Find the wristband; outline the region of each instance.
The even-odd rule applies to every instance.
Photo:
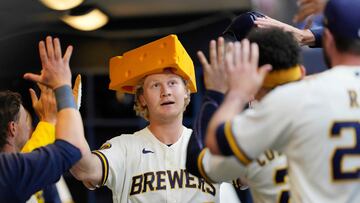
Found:
[[[65,108],[72,108],[77,109],[76,106],[73,94],[72,95],[72,90],[69,85],[64,85],[54,90],[57,104],[57,110],[58,112]]]

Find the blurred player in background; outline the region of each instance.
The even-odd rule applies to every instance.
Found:
[[[360,1],[340,0],[330,0],[327,4],[324,14],[325,20],[323,38],[324,53],[331,69],[305,80],[278,88],[268,94],[251,113],[241,111],[248,99],[259,89],[269,69],[268,67],[263,67],[258,70],[258,49],[256,44],[250,44],[247,40],[230,47],[226,55],[226,67],[229,84],[229,90],[223,103],[211,120],[208,129],[206,144],[214,154],[234,154],[242,164],[247,165],[263,151],[270,148],[278,150],[286,155],[288,159],[292,202],[359,202],[360,198],[358,181],[359,177],[359,158],[360,150],[358,142],[360,125],[359,121],[360,113],[359,99],[360,65],[360,22],[353,19],[360,19]]]
[[[85,150],[83,150],[87,145],[84,135],[82,122],[80,114],[77,110],[73,95],[71,89],[71,73],[68,64],[72,50],[70,46],[62,57],[59,39],[47,38],[45,44],[42,40],[39,44],[40,55],[42,64],[41,76],[29,73],[25,74],[24,77],[47,86],[55,91],[57,107],[56,139],[55,143],[38,149],[32,152],[23,154],[17,153],[0,153],[0,164],[1,168],[0,173],[0,195],[1,201],[8,202],[24,202],[29,199],[32,194],[45,187],[56,182],[65,171],[73,164],[80,159]],[[29,137],[31,132],[31,119],[26,111],[21,104],[21,99],[17,93],[6,92],[1,95],[0,104],[4,107],[0,117],[1,119],[2,132],[10,137],[2,136],[2,144],[9,142],[19,151]]]
[[[286,157],[273,150],[269,150],[261,155],[247,167],[243,167],[234,156],[227,158],[212,155],[207,149],[204,149],[199,156],[193,155],[195,150],[189,148],[187,167],[191,173],[208,178],[210,182],[217,182],[234,180],[240,177],[242,181],[249,186],[254,202],[288,202],[289,198],[289,186],[287,182],[287,168]],[[291,82],[299,80],[305,75],[305,70],[300,64],[300,48],[291,33],[286,33],[279,29],[270,29],[256,28],[253,26],[247,27],[251,21],[250,16],[253,13],[246,13],[236,18],[233,24],[237,22],[236,26],[232,25],[227,29],[233,32],[230,36],[226,36],[227,40],[233,36],[237,38],[247,36],[251,42],[255,42],[259,44],[260,50],[260,65],[269,63],[273,65],[273,70],[268,76],[261,89],[255,97],[259,101],[270,91],[278,86]],[[211,116],[221,103],[227,90],[226,76],[224,73],[224,55],[225,47],[223,39],[219,38],[217,43],[214,41],[210,42],[210,64],[202,52],[199,52],[199,58],[203,66],[205,85],[207,89],[199,117],[197,118],[196,133],[200,142],[204,142],[205,131]],[[228,165],[237,168],[232,170],[226,170]],[[238,179],[233,184],[238,185]],[[254,30],[248,34],[251,29]]]

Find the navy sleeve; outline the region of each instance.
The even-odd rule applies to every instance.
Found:
[[[53,144],[39,148],[30,153],[20,154],[21,153],[5,154],[0,154],[0,199],[5,202],[24,202],[29,199],[31,195],[42,188],[59,180],[60,176],[81,158],[81,153],[79,149],[67,142],[62,140],[58,140]]]
[[[316,48],[321,48],[322,46],[322,39],[323,31],[323,27],[314,27],[316,28],[311,28],[310,30],[313,34],[315,38],[315,44],[309,47]]]
[[[61,198],[60,200],[59,194],[57,189],[56,184],[52,184],[50,185],[49,185],[44,188],[43,189],[43,194],[45,202],[46,203],[61,203]]]
[[[220,105],[224,98],[224,94],[216,91],[207,90],[202,101],[200,111],[197,116],[195,122],[194,130],[189,141],[187,151],[187,158],[186,165],[187,171],[191,173],[196,176],[201,177],[198,167],[198,158],[201,151],[204,147],[204,145],[206,134],[206,130],[209,122],[212,116]]]

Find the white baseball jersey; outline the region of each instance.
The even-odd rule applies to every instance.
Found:
[[[218,202],[218,192],[219,186],[208,183],[202,179],[192,175],[185,170],[185,166],[187,147],[192,131],[193,130],[183,127],[183,131],[181,136],[178,141],[170,146],[165,145],[161,142],[152,134],[147,127],[131,135],[122,135],[114,138],[104,144],[101,150],[93,152],[101,158],[103,165],[103,183],[111,189],[113,193],[113,202],[176,202],[180,203],[187,202]]]
[[[251,158],[258,157],[265,149],[273,149],[284,152],[288,160],[289,174],[291,190],[291,202],[321,202],[332,203],[347,202],[356,203],[360,202],[360,95],[360,67],[349,67],[339,66],[308,79],[277,88],[268,94],[259,104],[256,109],[241,114],[230,122],[225,124],[226,137],[236,157],[243,163],[249,163]]]
[[[232,156],[227,157],[214,155],[207,149],[204,149],[204,156],[200,156],[202,159],[202,165],[205,176],[214,182],[230,181],[234,179],[233,184],[238,187],[243,186],[237,182],[240,176],[243,185],[244,182],[249,188],[254,202],[260,203],[272,203],[276,202],[285,203],[289,202],[289,185],[287,175],[287,164],[286,157],[275,151],[269,150],[262,154],[253,162],[246,166],[242,165],[236,157]]]

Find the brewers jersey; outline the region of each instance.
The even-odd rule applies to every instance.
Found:
[[[203,179],[192,175],[185,170],[186,152],[187,147],[192,130],[183,127],[183,131],[181,136],[177,142],[169,146],[162,143],[152,134],[147,127],[131,135],[122,135],[114,138],[104,144],[100,150],[92,152],[101,159],[103,166],[103,177],[102,184],[107,186],[113,191],[113,202],[206,202],[216,202],[218,199],[218,185],[214,185],[207,182]]]
[[[254,202],[270,203],[277,202],[285,203],[289,201],[289,185],[287,179],[287,166],[286,157],[273,150],[268,150],[264,153],[260,155],[257,159],[247,166],[243,166],[234,156],[227,157],[212,155],[208,149],[204,149],[198,154],[189,147],[188,150],[188,160],[187,167],[189,171],[195,174],[199,174],[210,182],[221,182],[225,181],[232,182],[235,187],[239,189],[244,187],[244,183],[249,186]],[[194,131],[197,133],[191,136],[197,136],[199,143],[203,144],[207,126],[211,117],[223,100],[223,94],[212,90],[206,90],[201,106],[200,111],[196,119]],[[194,139],[190,139],[189,146],[197,144]],[[195,159],[198,157],[197,163],[190,159]],[[247,110],[252,112],[252,109]],[[231,171],[227,169],[232,168]]]
[[[339,66],[308,79],[277,88],[271,92],[262,100],[254,111],[249,111],[239,115],[231,121],[226,123],[219,128],[217,132],[218,139],[224,140],[230,147],[234,155],[244,164],[249,164],[251,160],[267,149],[274,149],[284,152],[288,159],[289,174],[291,189],[291,199],[295,202],[325,202],[329,203],[348,202],[356,203],[360,201],[360,85],[360,67],[349,67]]]
[[[235,187],[240,188],[246,184],[249,188],[254,202],[259,203],[271,203],[276,202],[285,203],[289,202],[289,187],[287,175],[287,166],[286,157],[275,151],[269,150],[259,156],[256,161],[253,162],[246,166],[240,164],[236,157],[232,156],[227,157],[214,155],[206,148],[201,153],[199,163],[200,163],[199,168],[202,174],[212,182],[217,182],[228,181],[232,182]]]

